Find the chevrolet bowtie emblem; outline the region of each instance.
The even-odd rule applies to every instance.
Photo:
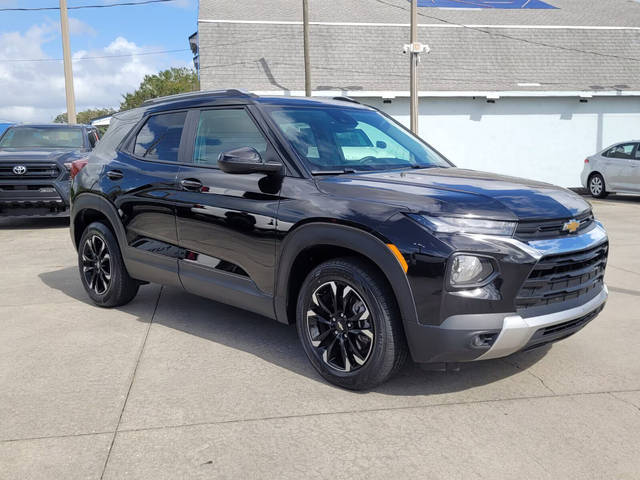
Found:
[[[569,233],[574,233],[578,230],[580,226],[580,222],[579,222],[574,219],[573,219],[563,225],[563,231],[567,231]]]

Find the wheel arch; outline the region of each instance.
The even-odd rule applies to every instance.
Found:
[[[76,249],[83,232],[89,224],[95,221],[102,221],[111,229],[115,236],[122,252],[127,244],[125,231],[116,209],[110,202],[103,197],[92,193],[81,193],[74,198],[71,209],[71,216],[70,227],[72,240]]]
[[[276,283],[274,305],[278,321],[288,324],[295,324],[295,306],[300,288],[309,271],[317,265],[328,259],[346,256],[359,256],[377,268],[388,282],[394,293],[406,331],[410,325],[417,325],[417,313],[413,296],[406,274],[396,257],[383,241],[370,233],[352,226],[319,222],[305,224],[297,228],[286,237],[282,246],[276,276]]]

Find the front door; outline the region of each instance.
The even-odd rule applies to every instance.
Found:
[[[620,190],[625,191],[629,189],[629,176],[632,168],[633,156],[636,150],[636,143],[627,143],[614,146],[602,155],[604,160],[604,166],[605,180],[607,184],[607,190],[615,191]]]
[[[187,165],[182,165],[178,174],[178,185],[182,190],[177,210],[178,245],[185,249],[184,258],[179,261],[180,277],[184,287],[194,293],[273,317],[272,295],[274,279],[276,216],[278,205],[281,179],[263,174],[227,174],[217,167],[219,153],[241,147],[253,147],[267,160],[276,160],[278,155],[245,107],[201,109],[197,114],[192,152]]]

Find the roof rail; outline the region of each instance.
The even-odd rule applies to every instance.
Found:
[[[227,89],[225,90],[197,91],[182,93],[150,99],[143,102],[141,106],[147,106],[166,102],[174,100],[187,99],[210,96],[223,97],[244,97],[249,98],[257,96],[247,91],[236,89]]]
[[[353,103],[360,104],[360,102],[350,97],[344,96],[336,96],[331,98],[333,98],[333,100],[344,101]]]

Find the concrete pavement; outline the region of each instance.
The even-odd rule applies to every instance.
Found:
[[[520,354],[504,359],[465,365],[456,373],[425,372],[410,364],[394,380],[370,393],[351,393],[326,384],[306,361],[293,328],[171,288],[147,285],[130,305],[112,311],[90,305],[78,278],[75,255],[64,219],[0,220],[0,332],[0,478],[94,479],[159,478],[398,478],[640,478],[640,199],[620,197],[593,202],[596,213],[610,231],[611,249],[607,280],[612,295],[604,313],[580,333],[549,348]]]

